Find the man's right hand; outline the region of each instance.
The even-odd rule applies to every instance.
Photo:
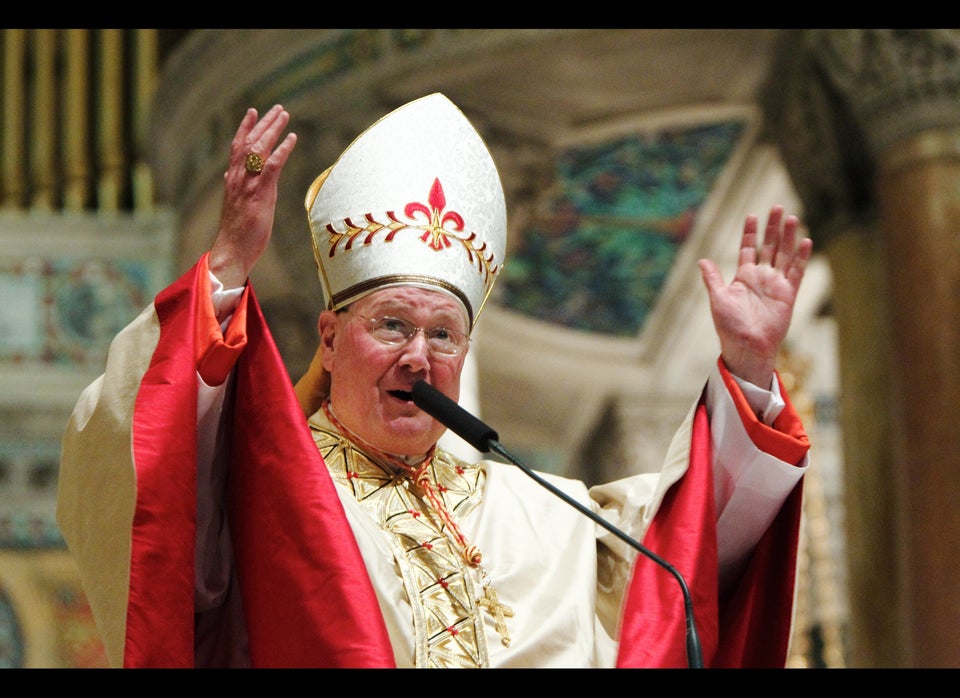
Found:
[[[276,146],[278,140],[289,121],[290,114],[279,105],[275,105],[259,121],[256,109],[248,109],[232,141],[229,164],[224,176],[225,188],[218,233],[210,251],[209,263],[210,271],[229,289],[244,285],[253,267],[266,249],[272,233],[280,173],[296,143],[296,134],[290,133]],[[252,152],[262,157],[263,166],[259,174],[247,170],[247,157]]]

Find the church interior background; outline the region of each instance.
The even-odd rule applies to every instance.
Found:
[[[960,205],[960,33],[954,30],[580,29],[5,29],[0,32],[3,95],[0,153],[0,667],[101,667],[105,659],[78,577],[54,523],[60,436],[79,391],[101,371],[110,338],[202,253],[216,232],[224,165],[233,132],[246,107],[287,106],[300,142],[284,173],[273,242],[252,278],[291,375],[298,378],[312,357],[320,296],[302,201],[308,185],[365,127],[397,105],[431,92],[442,91],[466,113],[487,141],[502,174],[509,208],[510,246],[504,271],[477,331],[463,404],[496,428],[504,445],[529,465],[598,483],[659,462],[676,425],[701,386],[719,351],[695,260],[708,255],[731,275],[743,217],[779,203],[799,214],[816,247],[779,369],[807,423],[814,463],[807,477],[791,667],[960,667],[959,468],[952,396],[959,393],[960,261],[955,223]],[[448,447],[470,453],[452,436]]]

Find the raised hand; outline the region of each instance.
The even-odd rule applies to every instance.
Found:
[[[758,218],[752,214],[745,219],[736,273],[730,284],[726,285],[716,264],[706,258],[698,262],[709,297],[712,316],[720,342],[722,357],[727,367],[734,375],[766,389],[770,387],[779,348],[788,331],[798,291],[812,252],[812,240],[805,238],[798,241],[799,219],[792,215],[785,216],[781,205],[771,207],[762,243],[758,237]]]
[[[251,107],[245,114],[232,141],[228,167],[224,176],[225,186],[219,231],[210,251],[210,269],[227,288],[236,288],[244,284],[251,270],[267,247],[272,233],[280,173],[296,143],[296,134],[290,133],[276,146],[278,140],[289,122],[290,114],[279,105],[274,105],[259,121],[257,111]],[[248,157],[253,156],[248,170]]]

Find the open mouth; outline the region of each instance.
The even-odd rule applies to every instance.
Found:
[[[397,399],[408,402],[412,402],[412,393],[408,391],[398,390],[391,390],[387,392]]]

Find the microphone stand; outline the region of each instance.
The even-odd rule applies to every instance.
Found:
[[[458,404],[425,382],[419,381],[412,387],[413,402],[419,407],[463,438],[475,448],[484,453],[493,452],[499,454],[545,488],[574,508],[668,571],[678,582],[683,596],[686,622],[686,648],[689,668],[703,668],[702,650],[698,632],[695,623],[692,598],[684,578],[675,567],[617,527],[613,525],[539,476],[500,444],[498,433],[483,422],[465,410]]]

